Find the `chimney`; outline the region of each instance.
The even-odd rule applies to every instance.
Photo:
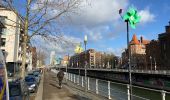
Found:
[[[168,26],[165,26],[166,30],[166,33],[170,33],[170,21]]]
[[[141,35],[140,40],[140,42],[143,43],[143,37]]]

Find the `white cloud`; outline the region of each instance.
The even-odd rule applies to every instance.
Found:
[[[125,50],[124,47],[120,48],[114,48],[108,47],[110,48],[106,48],[106,50],[108,53],[112,53],[116,55],[117,56],[121,56],[121,53]]]
[[[59,41],[58,39],[58,42],[45,40],[41,37],[39,36],[34,36],[32,40],[33,40],[32,43],[33,41],[33,45],[39,48],[41,48],[45,51],[48,52],[53,51],[57,52],[55,53],[59,55],[64,55],[68,53],[73,53],[74,51],[75,46],[79,43],[80,43],[81,39],[71,36],[70,36],[65,35],[61,37]]]
[[[141,16],[141,23],[144,23],[142,24],[146,23],[151,22],[155,20],[155,15],[150,12],[149,8],[145,8],[144,10],[139,11],[139,15]]]
[[[118,14],[119,9],[124,9],[126,8],[128,3],[127,0],[87,0],[87,2],[83,2],[81,7],[80,10],[76,16],[76,14],[72,15],[71,14],[72,21],[72,25],[83,25],[87,27],[91,27],[105,24],[109,22],[115,21],[119,19],[120,18],[119,13]]]
[[[102,33],[96,33],[90,32],[89,35],[93,41],[97,41],[103,38],[101,34]]]

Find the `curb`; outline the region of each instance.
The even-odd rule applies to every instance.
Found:
[[[43,73],[42,78],[38,88],[38,90],[36,94],[35,100],[43,100],[43,89],[44,77],[44,71]]]

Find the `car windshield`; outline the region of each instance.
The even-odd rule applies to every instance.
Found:
[[[9,88],[10,93],[10,97],[16,96],[20,96],[21,94],[21,90],[19,85],[11,85]]]
[[[32,77],[26,77],[25,80],[27,82],[34,82],[36,80]]]
[[[34,72],[34,75],[37,76],[39,75],[39,72]]]

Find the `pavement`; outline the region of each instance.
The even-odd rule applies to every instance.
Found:
[[[36,95],[35,100],[108,100],[107,98],[97,95],[94,93],[90,92],[86,92],[83,90],[85,89],[80,86],[78,86],[73,83],[69,81],[63,80],[63,86],[61,89],[58,85],[58,81],[56,75],[57,77],[56,73],[49,71],[47,73],[47,70],[44,74],[44,76],[41,81],[39,88]]]

